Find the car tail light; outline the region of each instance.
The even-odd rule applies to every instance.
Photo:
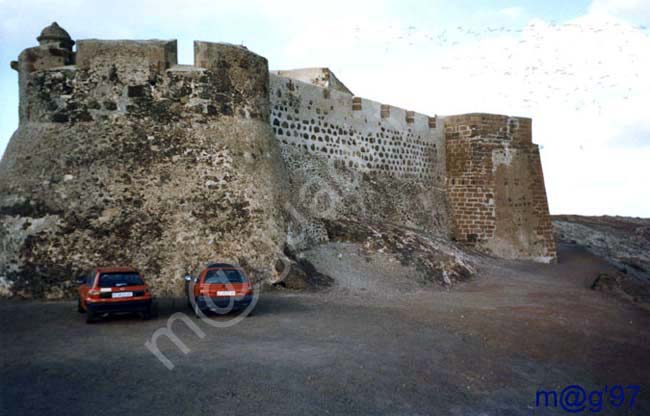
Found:
[[[100,297],[100,293],[102,293],[98,290],[92,289],[88,292],[88,297],[90,298],[97,299]]]

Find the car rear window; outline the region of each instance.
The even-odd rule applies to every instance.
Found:
[[[122,272],[118,273],[102,273],[99,278],[99,287],[114,287],[129,286],[144,285],[144,282],[141,276],[136,272]]]
[[[219,269],[217,270],[208,270],[205,277],[204,283],[213,284],[241,283],[245,282],[245,278],[243,274],[238,270],[234,269]]]

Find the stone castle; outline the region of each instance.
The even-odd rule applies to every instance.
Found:
[[[176,41],[84,40],[75,41],[54,22],[37,39],[40,45],[24,50],[11,65],[18,73],[20,94],[20,123],[0,163],[0,276],[3,293],[54,297],[67,293],[70,279],[83,269],[101,264],[130,264],[140,268],[158,290],[174,292],[179,286],[171,281],[208,260],[219,258],[239,263],[260,279],[273,280],[278,257],[328,240],[326,222],[351,219],[371,224],[389,224],[439,236],[499,257],[552,261],[556,256],[539,152],[531,137],[531,119],[487,114],[428,116],[355,96],[329,69],[319,68],[269,72],[267,60],[242,46],[195,41],[193,65],[177,65]]]

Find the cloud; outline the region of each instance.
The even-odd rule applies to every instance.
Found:
[[[602,15],[619,17],[627,20],[641,24],[650,24],[650,0],[594,0],[589,8],[589,13],[595,15]]]

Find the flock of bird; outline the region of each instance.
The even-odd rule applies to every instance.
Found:
[[[522,27],[508,27],[504,26],[476,28],[457,26],[435,33],[412,26],[403,28],[388,27],[383,39],[387,39],[384,46],[386,55],[394,53],[408,54],[409,48],[420,55],[424,50],[439,60],[439,72],[458,72],[477,80],[498,77],[516,88],[518,103],[533,109],[540,103],[561,101],[575,110],[593,110],[597,115],[607,110],[603,108],[602,103],[614,97],[623,101],[633,99],[639,92],[637,87],[645,82],[650,89],[650,53],[650,33],[647,25],[633,25],[618,21],[583,22],[559,23],[534,22]],[[513,91],[504,90],[497,93],[501,99],[508,100]],[[356,39],[364,38],[363,28],[357,26],[354,31]]]

